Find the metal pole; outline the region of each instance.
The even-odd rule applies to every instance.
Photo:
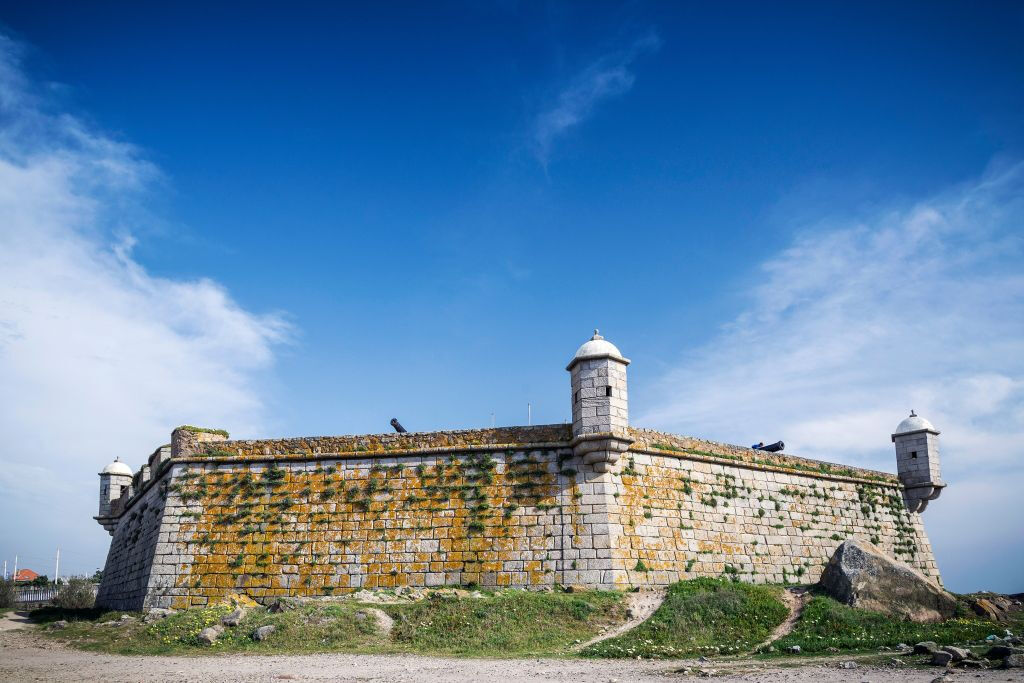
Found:
[[[6,582],[7,576],[7,560],[4,560],[3,577]]]
[[[54,584],[58,583],[59,577],[59,570],[60,548],[57,549],[56,558],[55,573]]]
[[[532,425],[532,407],[531,403],[528,403],[528,425]]]
[[[17,579],[17,574],[18,568],[17,570],[18,562],[18,556],[16,555],[14,563],[14,570],[13,579],[16,583]]]

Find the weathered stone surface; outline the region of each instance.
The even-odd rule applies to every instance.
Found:
[[[1001,668],[1024,668],[1024,654],[1010,654],[1002,660]]]
[[[930,663],[933,665],[943,666],[949,665],[953,660],[953,656],[951,653],[939,650],[933,653]]]
[[[254,631],[253,635],[253,639],[257,641],[264,641],[277,630],[275,625],[271,624],[269,625],[261,626]]]
[[[224,630],[222,626],[218,625],[214,625],[203,629],[198,635],[198,639],[202,644],[211,645],[216,641]]]
[[[874,546],[862,541],[851,539],[842,543],[833,555],[820,578],[819,585],[831,596],[847,605],[881,612],[920,622],[935,622],[951,617],[956,609],[955,598],[919,572],[887,556]]]
[[[913,654],[925,654],[930,655],[938,649],[938,645],[933,641],[923,641],[914,645],[913,650]]]
[[[68,622],[64,620],[59,620],[54,622],[53,621],[49,628],[56,630],[62,630],[68,628]]]

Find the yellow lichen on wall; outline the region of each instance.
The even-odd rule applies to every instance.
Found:
[[[551,585],[563,522],[562,499],[572,499],[553,456],[476,453],[465,457],[285,462],[260,465],[234,462],[191,467],[172,479],[169,504],[177,520],[176,551],[183,559],[176,579],[173,606],[204,604],[231,589],[257,597],[320,595],[357,589],[451,584],[510,585]]]

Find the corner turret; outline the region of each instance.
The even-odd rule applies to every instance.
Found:
[[[919,416],[912,410],[909,416],[900,423],[891,437],[896,449],[898,476],[904,488],[904,499],[908,509],[912,512],[923,513],[929,501],[937,499],[946,485],[941,479],[938,440],[939,431],[927,420]]]
[[[630,361],[622,355],[617,347],[603,338],[595,328],[593,337],[580,347],[566,368],[571,373],[573,446],[575,454],[584,456],[584,463],[594,464],[597,471],[604,472],[618,460],[620,453],[625,451],[633,440],[627,436],[628,420],[628,397],[626,369]]]
[[[99,473],[100,481],[100,490],[98,514],[96,518],[99,523],[112,534],[115,526],[111,513],[111,504],[119,498],[124,490],[132,486],[133,474],[131,468],[117,458],[114,462],[109,464]]]

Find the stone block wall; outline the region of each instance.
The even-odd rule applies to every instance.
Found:
[[[687,457],[685,453],[630,452],[613,484],[615,500],[608,522],[616,542],[613,549],[616,568],[623,570],[628,585],[662,585],[697,576],[731,575],[748,582],[816,582],[827,561],[843,540],[854,537],[872,542],[889,555],[940,581],[939,574],[920,515],[906,511],[899,486],[889,481],[775,469],[767,467],[750,468],[708,458]]]
[[[143,607],[150,593],[150,581],[153,564],[157,556],[161,529],[165,522],[165,501],[159,487],[151,487],[135,499],[129,510],[122,514],[114,531],[104,568],[103,578],[96,600],[97,605],[116,610],[137,610]]]

